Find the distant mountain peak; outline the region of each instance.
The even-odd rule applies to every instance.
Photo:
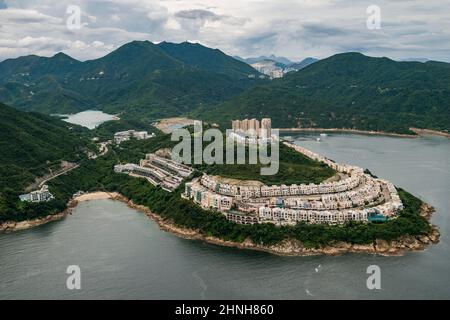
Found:
[[[62,52],[60,52],[56,53],[53,57],[54,58],[62,58],[60,57],[65,58],[67,57],[72,58],[66,54]]]
[[[0,100],[24,110],[31,110],[49,113],[70,113],[109,105],[119,112],[134,112],[138,109],[144,113],[157,116],[166,115],[178,115],[202,104],[214,104],[223,101],[262,81],[259,77],[260,73],[247,64],[236,60],[219,50],[206,47],[198,43],[185,42],[179,43],[162,42],[155,44],[147,40],[138,40],[124,44],[101,58],[80,62],[60,52],[52,57],[24,57],[0,62]],[[126,108],[132,104],[133,110]]]
[[[297,72],[291,72],[279,80],[249,90],[231,100],[208,111],[203,115],[206,120],[221,117],[217,122],[224,123],[243,114],[254,117],[260,114],[271,117],[274,126],[285,127],[349,128],[378,131],[388,131],[400,133],[408,133],[410,127],[426,127],[438,130],[448,130],[450,122],[450,63],[422,62],[398,62],[386,57],[372,57],[356,52],[337,54],[319,61]]]
[[[300,70],[319,60],[312,58],[307,58],[297,63],[284,64],[276,60],[269,58],[274,55],[267,57],[263,57],[263,59],[257,60],[250,65],[262,73],[272,78],[278,78],[282,77],[287,73]]]
[[[147,40],[135,40],[122,45],[105,56],[98,59],[90,60],[89,63],[94,64],[113,64],[116,66],[120,65],[127,68],[139,65],[147,69],[155,69],[175,65],[179,65],[179,62],[166,54],[155,44]]]
[[[249,65],[227,55],[220,50],[207,47],[199,43],[188,42],[174,43],[164,41],[157,45],[160,49],[170,56],[188,65],[194,66],[200,69],[227,74],[234,77],[241,78],[246,78],[252,74],[258,74],[258,72]]]
[[[218,49],[212,48],[205,46],[200,43],[197,42],[185,41],[178,43],[163,41],[157,44],[161,49],[162,48],[176,47],[181,48],[190,48],[195,49],[195,48],[199,49],[215,51],[219,51],[222,52]]]
[[[277,56],[273,54],[271,54],[268,58],[271,60],[273,60],[277,62],[282,63],[286,65],[293,63],[294,62],[289,59],[281,56]]]
[[[60,61],[67,61],[72,62],[77,61],[75,62],[80,62],[79,60],[75,59],[72,57],[62,52],[60,52],[51,57],[51,59],[56,59]]]
[[[117,48],[116,50],[112,51],[113,52],[130,48],[149,48],[157,46],[153,43],[147,40],[135,40],[130,42],[129,42],[122,45]]]
[[[292,61],[284,57],[280,57],[276,56],[273,54],[272,54],[268,56],[263,55],[258,57],[251,57],[247,58],[235,57],[237,59],[245,62],[251,65],[252,64],[265,60],[270,60],[286,65],[293,63]]]

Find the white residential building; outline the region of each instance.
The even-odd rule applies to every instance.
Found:
[[[47,185],[43,185],[40,190],[38,190],[31,192],[27,194],[20,195],[19,198],[21,201],[32,202],[37,202],[35,203],[42,202],[46,202],[51,200],[55,198],[54,197],[49,191],[49,189]]]
[[[114,134],[114,139],[115,143],[119,144],[122,142],[130,140],[132,138],[134,138],[138,140],[142,140],[150,138],[155,136],[154,132],[149,135],[147,131],[142,131],[128,130],[126,131],[118,132]]]

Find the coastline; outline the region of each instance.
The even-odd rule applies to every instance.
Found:
[[[434,130],[428,129],[423,129],[417,128],[411,127],[413,128],[408,128],[412,131],[419,135],[424,136],[429,135],[436,136],[440,136],[450,138],[450,133],[445,132],[441,131]]]
[[[120,194],[115,192],[108,192],[99,191],[95,192],[92,192],[83,194],[72,199],[72,201],[78,203],[78,202],[82,202],[94,200],[112,199],[114,200],[115,198],[120,196]]]
[[[349,133],[365,135],[374,136],[385,136],[407,138],[417,138],[421,136],[440,136],[450,138],[450,133],[445,132],[436,130],[428,129],[423,129],[412,127],[408,129],[417,134],[404,134],[396,133],[381,131],[370,131],[353,129],[337,128],[277,128],[281,132],[308,132],[341,133]]]
[[[360,253],[373,254],[387,256],[401,256],[408,252],[419,251],[425,250],[428,246],[439,242],[440,234],[437,227],[432,224],[432,231],[430,235],[404,237],[401,239],[390,242],[390,243],[385,240],[375,240],[372,244],[360,245],[341,242],[331,245],[319,248],[306,248],[301,242],[292,239],[288,239],[279,244],[270,246],[257,245],[248,239],[241,243],[223,240],[218,238],[203,235],[196,230],[179,227],[169,221],[165,220],[158,215],[151,212],[147,207],[135,204],[126,198],[116,199],[125,202],[129,207],[142,212],[148,217],[156,222],[163,231],[169,232],[179,237],[190,240],[197,240],[216,245],[242,249],[260,251],[281,256],[307,256],[322,255],[335,256],[347,253]],[[429,205],[424,204],[421,214],[425,217],[430,218],[435,209]]]
[[[34,227],[47,223],[65,218],[79,202],[105,199],[109,199],[125,203],[129,207],[143,213],[149,218],[156,222],[161,230],[168,232],[185,239],[203,241],[211,244],[242,249],[260,251],[282,256],[302,256],[325,255],[334,256],[349,253],[361,253],[374,254],[386,256],[401,256],[407,252],[420,251],[425,249],[430,245],[439,243],[440,234],[437,227],[432,224],[432,231],[429,235],[415,236],[406,236],[397,240],[389,242],[385,240],[376,240],[370,244],[361,245],[342,242],[335,243],[331,245],[319,248],[306,248],[301,242],[292,239],[288,239],[278,244],[270,246],[266,246],[255,244],[248,239],[241,243],[223,240],[218,238],[205,235],[196,230],[180,227],[156,214],[151,211],[148,207],[136,204],[131,200],[120,194],[115,192],[93,192],[76,197],[69,202],[68,207],[64,212],[51,216],[20,222],[7,222],[0,224],[0,232],[10,232],[28,229]],[[429,221],[432,215],[435,211],[433,207],[425,203],[421,207],[421,215]]]
[[[52,215],[48,215],[43,217],[27,220],[21,221],[10,221],[0,222],[0,233],[9,233],[29,229],[42,225],[55,221],[58,221],[65,218],[69,214],[71,214],[72,207],[68,207],[66,210],[60,213]]]
[[[149,218],[156,222],[161,230],[168,232],[185,239],[203,241],[211,244],[242,249],[261,251],[283,256],[300,256],[323,255],[340,255],[346,253],[362,253],[377,254],[387,256],[398,256],[411,251],[418,251],[426,249],[429,245],[439,243],[440,234],[436,226],[432,225],[432,231],[430,235],[405,237],[390,243],[384,240],[376,240],[372,244],[362,245],[358,245],[347,243],[336,243],[332,245],[320,248],[305,248],[299,241],[293,240],[286,240],[279,244],[271,246],[263,246],[252,243],[249,239],[241,243],[223,240],[218,238],[207,236],[202,234],[197,230],[180,227],[156,214],[146,207],[135,203],[122,195],[117,194],[109,199],[124,202],[129,207],[144,213]],[[429,221],[435,210],[432,206],[424,203],[421,209],[421,215]]]
[[[99,192],[92,192],[77,197],[69,201],[67,209],[57,214],[44,216],[44,217],[21,221],[10,221],[0,222],[0,233],[8,233],[25,230],[29,229],[52,222],[61,220],[72,213],[72,209],[77,206],[79,202],[94,200],[109,199],[113,199],[120,194],[115,193]]]
[[[405,138],[418,138],[420,135],[394,133],[382,131],[370,131],[353,129],[337,128],[276,128],[281,132],[312,132],[335,133],[349,133],[365,135],[382,136],[400,137]]]

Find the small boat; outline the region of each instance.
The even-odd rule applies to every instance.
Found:
[[[327,137],[327,134],[325,133],[321,133],[320,136],[323,137]]]
[[[317,142],[321,142],[321,139],[319,138],[316,139]]]

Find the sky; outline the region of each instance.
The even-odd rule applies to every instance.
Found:
[[[307,57],[324,58],[337,53],[355,51],[372,56],[386,56],[397,60],[413,58],[424,58],[450,62],[450,0],[224,0],[0,0],[0,60],[31,54],[51,56],[61,51],[79,60],[96,59],[132,40],[148,40],[156,43],[161,41],[178,42],[186,41],[197,42],[209,47],[217,48],[232,56],[251,57],[274,54],[298,61]],[[379,20],[376,12],[367,9],[375,4],[379,9]],[[367,24],[368,20],[380,24]],[[77,9],[80,13],[77,21]]]

